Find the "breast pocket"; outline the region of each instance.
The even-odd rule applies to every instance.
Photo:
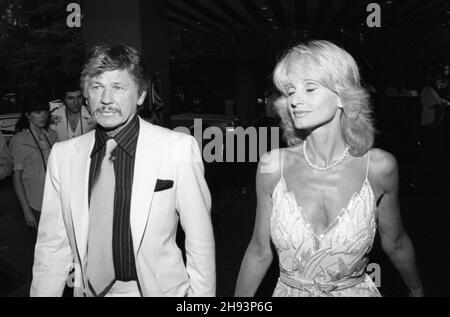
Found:
[[[170,189],[173,188],[174,183],[172,180],[158,179],[157,179],[154,190],[155,193],[165,191]]]

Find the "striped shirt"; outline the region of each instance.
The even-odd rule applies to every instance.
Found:
[[[139,131],[139,121],[136,114],[133,118],[114,138],[118,145],[112,153],[114,160],[115,186],[113,226],[113,258],[116,280],[125,281],[137,280],[137,276],[135,262],[132,238],[130,224],[130,208],[134,170],[136,148]],[[95,134],[95,144],[91,154],[91,163],[89,177],[89,197],[90,197],[95,179],[94,175],[98,175],[102,160],[105,154],[105,144],[109,137],[103,129],[98,125]]]

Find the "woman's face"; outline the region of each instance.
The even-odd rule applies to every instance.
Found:
[[[49,112],[46,110],[39,110],[37,111],[33,111],[27,114],[30,124],[30,126],[32,125],[39,128],[44,128],[47,122]]]
[[[287,101],[288,109],[294,125],[298,129],[312,129],[330,122],[336,115],[341,113],[337,110],[342,107],[340,100],[337,94],[328,88],[327,88],[317,80],[306,78],[302,78],[299,76],[290,77],[294,79],[286,86],[284,92],[287,97]]]

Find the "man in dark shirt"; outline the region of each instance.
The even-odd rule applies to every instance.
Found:
[[[69,270],[75,267],[74,296],[215,296],[215,248],[210,214],[211,197],[203,175],[204,171],[198,145],[193,137],[149,124],[137,116],[137,106],[144,102],[148,82],[144,74],[143,62],[137,51],[128,46],[120,44],[95,46],[88,57],[81,75],[81,85],[92,114],[98,125],[95,130],[77,138],[56,144],[49,159],[42,213],[36,248],[31,296],[58,296],[62,294]],[[186,265],[175,240],[179,220],[185,233]]]

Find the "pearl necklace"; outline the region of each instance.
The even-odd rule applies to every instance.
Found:
[[[307,141],[305,140],[303,143],[303,152],[305,159],[310,167],[313,169],[321,171],[328,170],[333,168],[339,164],[346,156],[348,153],[349,149],[348,145],[346,148],[344,152],[338,159],[334,161],[331,165],[323,167],[319,167],[312,164],[307,154],[306,149],[306,145]]]

